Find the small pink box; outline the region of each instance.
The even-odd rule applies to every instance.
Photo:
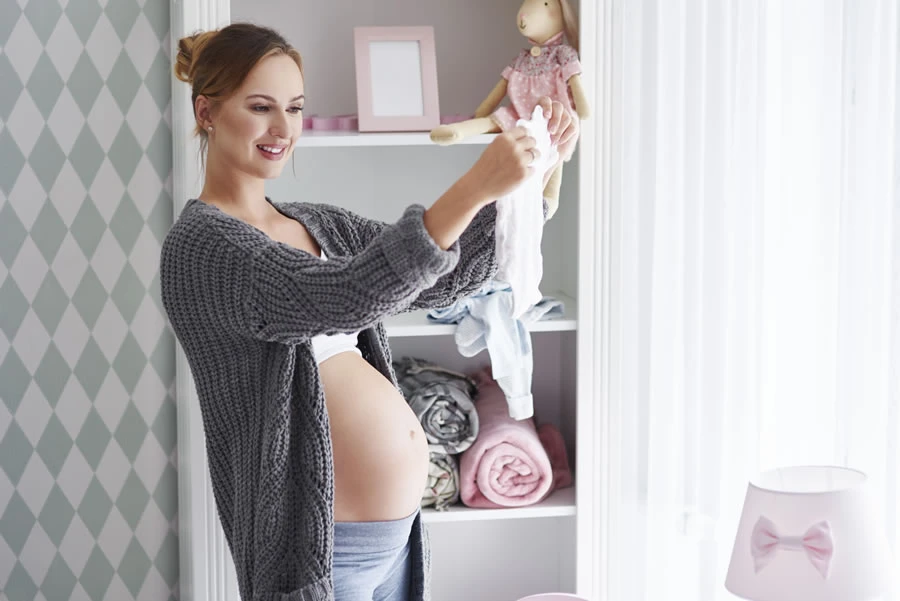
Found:
[[[312,115],[308,118],[304,118],[304,128],[316,131],[354,131],[358,130],[358,118],[356,114],[346,114],[348,115],[330,116],[324,116]]]
[[[338,123],[338,129],[344,131],[358,131],[358,117],[355,113],[350,115],[342,115],[337,117]]]
[[[338,129],[338,121],[336,117],[322,117],[314,116],[312,119],[312,125],[311,129],[318,131],[332,131]]]

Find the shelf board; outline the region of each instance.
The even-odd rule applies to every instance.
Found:
[[[409,337],[420,336],[453,335],[457,329],[457,324],[444,324],[430,320],[427,316],[429,310],[418,310],[388,317],[384,322],[389,337]],[[562,301],[564,305],[564,315],[540,320],[531,324],[528,328],[530,332],[565,331],[571,331],[576,329],[577,321],[577,308],[573,297],[557,292],[547,295]]]
[[[339,131],[305,130],[296,142],[295,147],[360,147],[383,146],[439,146],[430,139],[429,132],[379,132],[363,133],[356,131]],[[483,134],[467,138],[455,144],[482,145],[489,144],[498,134]]]
[[[575,487],[570,487],[556,491],[540,503],[525,507],[493,509],[483,509],[471,508],[461,504],[453,505],[442,512],[429,507],[422,509],[423,521],[428,524],[458,522],[534,518],[576,516],[575,497]]]

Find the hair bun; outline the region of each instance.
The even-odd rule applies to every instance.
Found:
[[[189,83],[192,83],[196,61],[203,49],[217,33],[217,31],[207,31],[196,33],[192,35],[184,37],[179,40],[178,52],[174,69],[174,73],[179,80]]]

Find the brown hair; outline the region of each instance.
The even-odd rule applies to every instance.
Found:
[[[192,106],[199,95],[207,96],[213,105],[226,99],[240,87],[247,76],[260,60],[274,54],[285,54],[295,61],[302,74],[303,70],[302,59],[298,51],[289,44],[283,36],[270,28],[248,23],[233,23],[219,30],[200,32],[180,39],[174,71],[177,78],[192,85]],[[208,138],[205,130],[197,123],[194,134],[201,136],[201,146],[205,148]]]

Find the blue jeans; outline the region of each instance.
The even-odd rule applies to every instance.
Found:
[[[418,514],[418,510],[409,516],[398,520],[370,522],[335,522],[333,574],[335,601],[408,601],[410,588],[411,568],[409,540],[412,524]]]

